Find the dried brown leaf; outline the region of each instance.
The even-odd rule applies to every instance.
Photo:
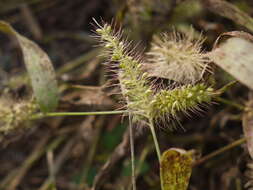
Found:
[[[252,36],[251,35],[244,32],[239,32],[235,33],[234,32],[232,36],[237,36],[228,39],[218,47],[216,48],[210,53],[208,55],[211,60],[220,67],[233,76],[239,81],[250,88],[253,89],[253,44],[251,41]]]

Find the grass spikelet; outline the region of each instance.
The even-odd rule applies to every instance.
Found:
[[[121,32],[115,32],[110,25],[104,23],[104,26],[97,25],[100,27],[96,31],[99,37],[110,56],[110,61],[117,62],[119,70],[117,72],[120,85],[122,93],[126,100],[129,111],[134,112],[133,119],[135,121],[140,121],[144,119],[148,119],[149,115],[148,116],[149,103],[152,99],[153,95],[151,88],[148,84],[148,77],[147,73],[143,72],[141,68],[141,60],[135,56],[130,53],[127,47],[130,45],[121,40]]]
[[[32,119],[31,118],[32,114],[33,114],[38,110],[38,106],[34,100],[30,100],[18,102],[12,102],[1,98],[0,101],[0,134],[1,132],[6,133],[8,133],[22,126],[26,126],[27,122]]]
[[[161,90],[160,93],[156,94],[154,97],[153,101],[151,103],[151,114],[154,119],[160,119],[165,116],[167,115],[176,118],[179,112],[183,112],[187,114],[189,111],[193,111],[197,110],[198,106],[201,104],[206,103],[210,103],[213,95],[214,94],[213,89],[203,84],[197,84],[195,85],[186,85],[182,87],[174,89],[175,90]]]
[[[157,76],[161,76],[162,78],[166,78],[185,84],[192,84],[201,79],[205,70],[209,70],[207,64],[208,60],[202,52],[201,47],[204,41],[201,35],[198,40],[194,40],[193,30],[187,35],[182,35],[174,31],[172,34],[164,34],[160,36],[155,36],[151,45],[151,50],[147,53],[148,57],[148,61],[151,65],[151,70],[149,71]]]

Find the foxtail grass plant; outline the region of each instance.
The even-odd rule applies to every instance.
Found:
[[[142,68],[143,64],[140,57],[136,56],[135,52],[129,51],[130,47],[129,43],[122,39],[122,31],[116,32],[111,25],[104,23],[106,24],[101,25],[96,22],[98,27],[96,30],[96,38],[98,38],[105,50],[108,60],[108,64],[114,68],[117,75],[122,94],[125,99],[127,109],[132,116],[134,123],[145,122],[150,128],[159,161],[161,164],[161,154],[155,130],[155,124],[157,120],[164,120],[165,117],[169,117],[169,119],[177,118],[178,113],[182,112],[187,114],[191,111],[197,111],[202,103],[210,103],[213,95],[214,95],[213,89],[203,84],[195,84],[196,80],[200,80],[204,67],[205,60],[200,50],[201,40],[200,40],[195,44],[192,43],[190,38],[169,40],[167,36],[153,45],[149,54],[152,57],[151,62],[166,62],[169,67],[168,73],[177,73],[171,76],[174,77],[181,82],[189,83],[187,85],[172,89],[168,89],[154,90],[147,72],[144,72]],[[135,189],[135,182],[133,179],[133,189]],[[176,33],[173,37],[177,38]],[[131,154],[133,160],[133,151]],[[161,186],[162,190],[164,188],[162,184]],[[115,68],[114,63],[117,64]]]
[[[108,64],[119,64],[116,71],[123,97],[125,97],[127,110],[133,114],[133,122],[146,122],[150,127],[156,147],[158,157],[160,161],[160,151],[155,132],[154,123],[157,119],[161,119],[165,117],[175,118],[179,112],[188,113],[189,110],[197,110],[200,104],[206,103],[210,103],[213,93],[213,89],[204,84],[188,85],[176,88],[172,90],[167,89],[163,89],[157,92],[154,91],[148,77],[148,74],[141,69],[143,64],[140,58],[134,53],[129,50],[129,44],[124,40],[122,40],[122,31],[117,32],[108,24],[100,25],[97,23],[98,28],[96,31],[97,37],[106,51],[109,62]],[[174,40],[167,42],[163,38],[163,42],[159,48],[152,48],[156,49],[157,53],[153,55],[161,57],[157,61],[164,59],[174,50],[169,49],[169,48],[181,50],[180,48],[187,50],[184,55],[182,50],[179,55],[175,54],[174,57],[178,56],[177,60],[185,59],[190,62],[186,64],[192,64],[193,70],[199,68],[203,68],[204,66],[197,67],[196,65],[200,65],[205,60],[201,56],[197,58],[197,53],[200,54],[200,41],[195,44],[190,44],[189,39],[185,40]],[[191,77],[186,75],[184,71],[181,77],[191,79]],[[193,59],[199,60],[198,63],[193,62]],[[187,41],[187,47],[183,47]],[[180,72],[182,71],[176,70],[174,72]],[[182,67],[177,67],[174,69],[178,69]],[[163,53],[158,54],[159,51]],[[194,47],[196,52],[193,51]]]

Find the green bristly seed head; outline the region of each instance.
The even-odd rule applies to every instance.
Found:
[[[166,115],[171,115],[172,117],[176,117],[179,112],[183,112],[187,113],[188,110],[193,111],[201,104],[206,103],[210,103],[213,95],[213,89],[208,87],[203,84],[199,84],[195,85],[188,85],[172,90],[163,90],[159,93],[155,95],[151,103],[151,114],[153,118],[160,118]]]
[[[129,111],[134,112],[133,119],[135,121],[140,121],[144,119],[150,117],[147,115],[149,107],[149,103],[151,102],[153,95],[151,88],[148,84],[148,77],[147,73],[143,72],[141,69],[141,65],[140,61],[130,54],[126,48],[124,48],[128,45],[121,41],[120,35],[113,31],[109,25],[105,24],[104,26],[96,30],[97,33],[100,37],[106,49],[109,50],[110,61],[119,62],[119,69],[118,74],[122,93],[126,100]]]

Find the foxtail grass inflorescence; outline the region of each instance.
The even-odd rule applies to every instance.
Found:
[[[175,31],[170,34],[164,33],[163,35],[155,36],[151,44],[151,48],[149,52],[147,52],[148,57],[148,61],[150,65],[150,72],[155,74],[175,81],[180,83],[187,84],[194,84],[202,78],[204,72],[210,70],[207,63],[210,62],[202,51],[202,45],[204,40],[201,34],[195,41],[192,28],[188,35],[184,35],[180,34]]]
[[[156,93],[151,89],[153,89],[148,78],[148,74],[142,70],[142,63],[140,59],[130,54],[128,49],[129,45],[124,41],[121,40],[122,36],[122,32],[116,32],[112,29],[111,25],[105,24],[102,26],[98,24],[99,27],[96,31],[104,47],[109,51],[109,61],[118,63],[119,70],[117,72],[122,93],[126,100],[128,110],[132,112],[133,114],[134,121],[143,121],[159,120],[163,118],[163,117],[176,118],[178,113],[182,112],[187,114],[190,111],[198,110],[200,104],[212,102],[211,101],[213,94],[213,89],[203,84],[190,84],[173,89],[165,89],[161,90]],[[155,61],[166,60],[168,56],[173,56],[175,61],[178,61],[177,65],[192,64],[190,61],[199,61],[194,68],[196,72],[204,67],[204,57],[200,53],[200,45],[203,41],[199,40],[196,45],[191,42],[191,38],[188,38],[170,41],[166,41],[164,37],[161,42],[163,43],[161,47],[152,48],[158,53],[150,55],[161,56]],[[173,49],[171,53],[163,54],[167,51],[166,47],[162,47],[164,44]],[[191,76],[183,76],[186,78],[190,79]],[[182,73],[180,75],[186,75],[188,74]],[[186,68],[183,72],[187,72]],[[189,61],[186,63],[183,61]],[[174,71],[178,73],[180,71]]]
[[[208,103],[211,102],[211,99],[214,94],[214,92],[212,88],[206,86],[206,85],[199,83],[201,84],[191,85],[186,85],[179,88],[176,88],[172,90],[162,90],[157,94],[154,97],[151,103],[151,109],[152,109],[151,113],[153,118],[156,119],[162,119],[166,117],[166,116],[170,116],[173,118],[177,118],[177,114],[181,112],[188,114],[189,111],[194,112],[194,111],[198,111],[199,106],[204,103]]]
[[[131,54],[127,48],[129,45],[125,42],[121,40],[121,32],[116,32],[112,29],[111,25],[106,24],[103,26],[97,25],[100,27],[96,31],[100,38],[104,46],[108,52],[110,57],[110,61],[117,62],[119,69],[117,73],[122,93],[125,98],[127,102],[127,107],[129,111],[134,113],[133,116],[133,121],[140,121],[146,119],[144,118],[149,118],[149,103],[152,99],[153,95],[151,88],[148,84],[148,77],[147,73],[143,72],[141,68],[142,64],[141,63],[141,59]]]

